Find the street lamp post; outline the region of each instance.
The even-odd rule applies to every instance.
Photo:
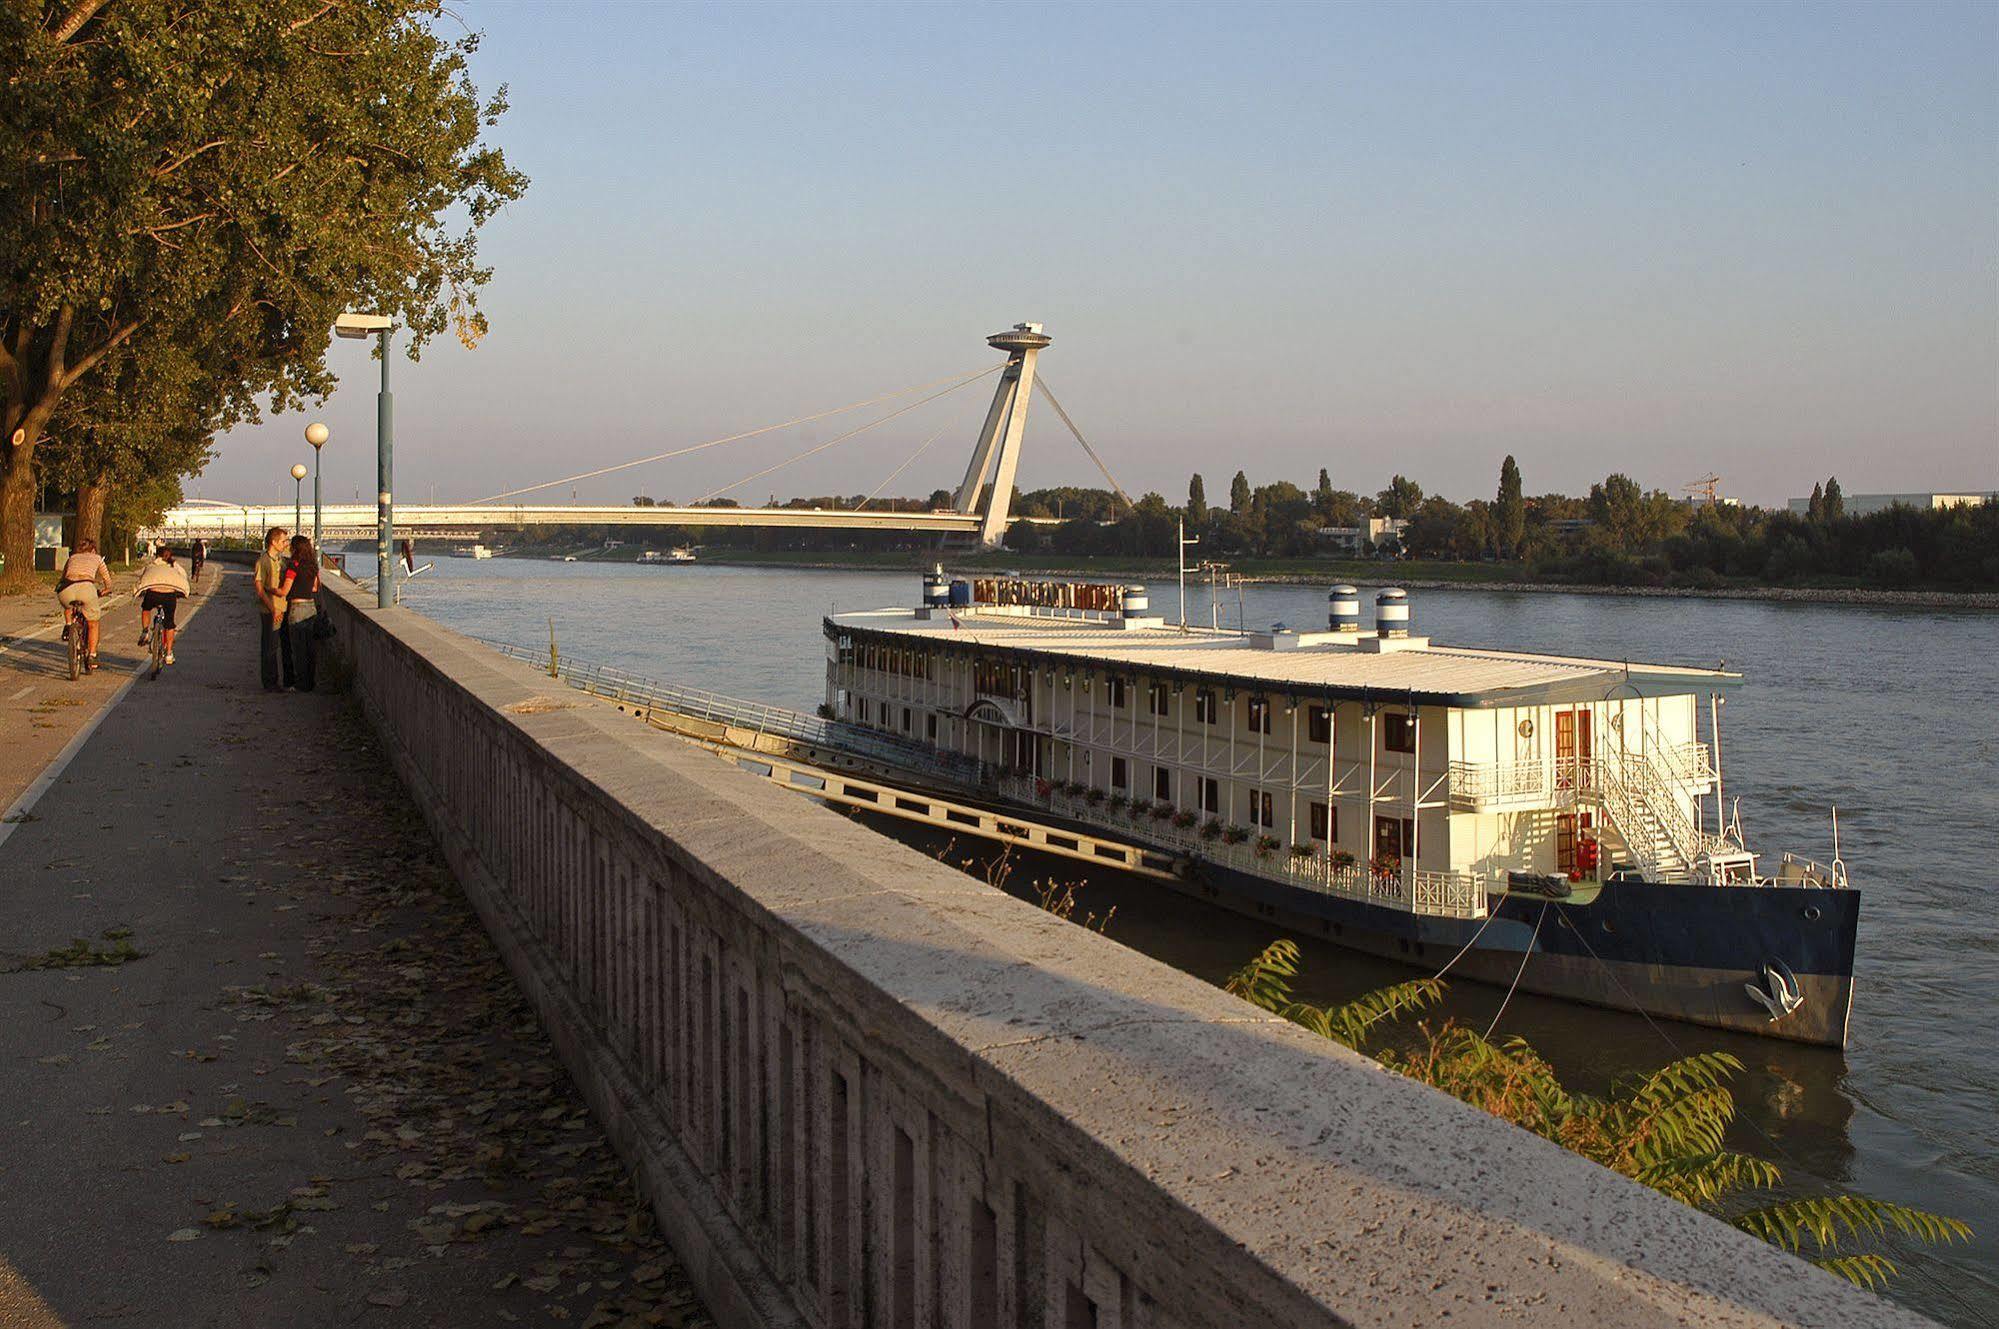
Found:
[[[377,543],[378,575],[378,608],[390,608],[394,602],[391,552],[393,541],[392,456],[393,444],[392,399],[390,388],[390,346],[394,325],[388,316],[362,314],[349,311],[336,318],[334,331],[341,337],[355,339],[380,336],[381,377],[378,398],[378,520]]]
[[[307,473],[307,468],[301,463],[295,463],[290,472],[295,482],[295,508],[293,528],[295,533],[299,531],[301,524],[301,508],[302,504],[301,493],[302,481]]]
[[[307,426],[304,432],[306,440],[313,447],[315,458],[313,470],[315,489],[315,515],[312,537],[315,551],[319,551],[322,541],[322,530],[321,479],[320,468],[321,452],[330,435],[326,424],[315,422]]]

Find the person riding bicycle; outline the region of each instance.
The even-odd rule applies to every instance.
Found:
[[[111,576],[106,561],[98,554],[95,540],[86,537],[80,541],[60,571],[56,596],[68,623],[74,622],[72,616],[82,619],[87,637],[87,669],[93,671],[97,668],[102,596],[110,594]]]
[[[191,592],[186,571],[175,562],[174,550],[163,543],[158,548],[155,559],[142,570],[133,589],[138,601],[141,631],[139,641],[141,647],[148,645],[148,626],[151,614],[156,608],[163,612],[163,632],[166,664],[174,663],[173,649],[176,633],[176,611],[179,601]]]
[[[190,554],[190,582],[198,581],[206,560],[206,542],[204,538],[195,538],[192,543]]]

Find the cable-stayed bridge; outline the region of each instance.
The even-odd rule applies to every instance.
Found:
[[[471,504],[394,505],[393,520],[398,535],[469,539],[483,531],[563,526],[757,527],[903,531],[962,537],[982,547],[999,547],[1010,524],[1021,521],[1054,522],[1051,518],[1017,518],[1009,512],[1030,399],[1038,389],[1127,505],[1128,498],[1036,371],[1037,353],[1052,343],[1039,324],[1021,323],[986,340],[1007,356],[1004,362],[966,375],[913,386],[765,426],[489,496]],[[999,376],[993,399],[951,508],[924,512],[893,511],[869,505],[944,433],[933,433],[861,503],[851,508],[710,506],[715,499],[804,459],[820,454],[996,372]],[[523,501],[524,496],[734,443],[918,393],[920,397],[684,505],[553,504]],[[168,511],[150,534],[163,538],[256,538],[267,527],[292,524],[292,507],[282,504],[239,504],[196,499]],[[324,538],[349,539],[373,535],[377,529],[377,504],[327,504],[320,508]]]

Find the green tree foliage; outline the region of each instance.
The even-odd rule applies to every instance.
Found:
[[[1823,523],[1826,518],[1823,484],[1815,483],[1807,505],[1807,519],[1815,524]]]
[[[1495,553],[1502,558],[1517,558],[1524,542],[1526,522],[1526,510],[1521,472],[1513,456],[1509,453],[1502,463],[1497,493],[1492,512],[1492,543]]]
[[[1205,529],[1209,522],[1210,514],[1205,495],[1204,481],[1200,473],[1194,473],[1190,479],[1188,501],[1185,510],[1185,523],[1191,531],[1198,532]]]
[[[1823,518],[1826,522],[1838,522],[1845,516],[1843,492],[1836,476],[1826,480],[1822,494]]]
[[[324,356],[332,317],[348,306],[392,315],[412,356],[446,328],[471,344],[485,331],[476,296],[490,274],[477,262],[477,231],[527,183],[481,135],[505,109],[505,95],[481,99],[466,70],[476,43],[435,0],[326,4],[313,0],[217,0],[194,7],[165,0],[0,5],[0,66],[8,70],[7,96],[0,100],[0,255],[0,533],[9,578],[24,578],[30,558],[38,447],[74,389],[113,377],[112,356],[135,357],[121,384],[184,384],[183,421],[166,435],[203,440],[218,423],[254,418],[263,399],[279,410],[331,386]],[[134,404],[112,385],[88,418],[74,411],[64,430],[104,429],[103,408]]]
[[[1424,501],[1424,491],[1419,484],[1399,474],[1392,477],[1390,484],[1377,496],[1376,507],[1381,515],[1392,518],[1407,518],[1413,515]]]
[[[1731,1224],[1862,1286],[1879,1286],[1898,1271],[1879,1251],[1841,1251],[1841,1243],[1896,1235],[1933,1244],[1970,1239],[1971,1228],[1957,1219],[1859,1195],[1841,1194],[1801,1197],[1739,1210],[1740,1195],[1777,1188],[1783,1178],[1775,1164],[1727,1149],[1725,1141],[1737,1109],[1727,1083],[1743,1066],[1731,1054],[1712,1052],[1683,1057],[1647,1075],[1622,1079],[1603,1096],[1573,1093],[1528,1042],[1517,1037],[1498,1042],[1449,1020],[1436,1028],[1425,1023],[1411,1048],[1376,1053],[1382,1064],[1560,1145],[1682,1203],[1714,1212],[1735,1206]],[[1299,947],[1280,938],[1224,981],[1226,992],[1358,1051],[1385,1021],[1440,1000],[1446,986],[1438,979],[1419,979],[1384,987],[1347,1003],[1323,1007],[1296,1001],[1291,992],[1299,971]]]
[[[1245,515],[1250,507],[1252,495],[1251,488],[1245,473],[1239,469],[1231,482],[1230,495],[1230,512],[1239,517]]]

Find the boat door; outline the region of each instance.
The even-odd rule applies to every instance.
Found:
[[[1559,788],[1573,788],[1586,783],[1593,756],[1592,712],[1587,709],[1558,710],[1555,714],[1555,755],[1557,784]]]

